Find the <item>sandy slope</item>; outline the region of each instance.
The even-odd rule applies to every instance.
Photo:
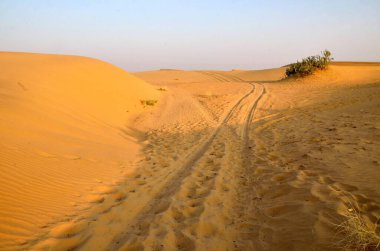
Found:
[[[63,250],[74,248],[82,250],[337,250],[333,243],[342,238],[336,231],[334,224],[342,222],[346,213],[353,208],[361,212],[370,225],[380,218],[380,158],[380,64],[345,64],[331,66],[329,70],[303,80],[282,80],[284,68],[259,71],[184,71],[166,70],[136,73],[138,77],[161,88],[162,97],[155,108],[134,118],[129,130],[142,141],[142,158],[136,164],[137,169],[104,194],[104,200],[92,205],[89,209],[70,216],[64,221],[40,231],[40,235],[20,246],[21,248]]]
[[[144,110],[140,103],[140,99],[156,99],[159,94],[152,86],[107,63],[92,59],[80,57],[21,53],[9,53],[1,52],[0,57],[0,204],[0,248],[13,249],[14,245],[25,242],[57,222],[66,221],[75,214],[89,206],[87,202],[99,202],[105,199],[103,195],[113,190],[113,183],[121,179],[124,172],[132,171],[132,162],[139,149],[138,145],[128,132],[128,118]]]

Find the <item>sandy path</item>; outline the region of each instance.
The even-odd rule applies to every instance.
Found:
[[[117,237],[108,249],[114,250],[122,247],[135,246],[145,242],[150,243],[156,248],[163,244],[158,243],[161,238],[164,242],[165,236],[158,236],[162,231],[169,232],[168,234],[174,233],[174,240],[166,244],[174,248],[176,247],[190,249],[196,245],[196,241],[193,241],[183,233],[178,233],[179,229],[189,230],[198,224],[201,229],[201,217],[202,213],[207,207],[206,202],[215,188],[215,181],[220,171],[221,166],[213,161],[224,158],[225,142],[230,140],[225,138],[225,132],[233,121],[234,118],[245,117],[244,133],[239,143],[247,145],[248,139],[247,131],[255,109],[259,100],[264,92],[263,86],[252,85],[252,90],[245,95],[234,105],[221,122],[208,137],[187,159],[172,178],[165,183],[163,187],[134,220],[125,231],[125,233]],[[255,101],[249,109],[249,114],[241,114],[244,106],[248,105],[251,101]],[[143,229],[149,222],[151,226],[143,231],[136,233],[135,229]],[[172,221],[176,223],[171,229],[167,229],[171,224],[165,221]],[[219,238],[215,238],[215,242],[219,242]],[[228,189],[228,187],[223,187],[222,190]],[[219,211],[212,211],[216,214]]]

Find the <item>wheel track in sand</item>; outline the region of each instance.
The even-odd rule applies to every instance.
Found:
[[[249,81],[246,81],[236,76],[230,75],[227,76],[219,73],[207,71],[198,71],[198,73],[200,73],[204,75],[209,76],[219,81],[220,82],[248,82],[249,84]]]
[[[250,133],[251,123],[253,119],[259,102],[266,93],[265,86],[260,84],[261,89],[261,93],[250,108],[247,114],[241,136],[243,143],[243,148],[241,151],[241,158],[242,162],[236,176],[245,177],[236,187],[236,201],[235,199],[236,207],[234,208],[235,218],[237,219],[236,228],[238,236],[234,246],[235,250],[247,250],[254,249],[257,245],[256,240],[258,237],[256,232],[255,221],[251,221],[255,213],[252,209],[254,210],[256,201],[259,197],[255,188],[254,170],[255,168],[254,162],[256,159],[253,146],[255,143],[251,141]]]
[[[108,247],[109,250],[116,250],[120,248],[129,241],[134,229],[145,229],[143,225],[152,220],[156,215],[156,206],[165,199],[170,199],[181,186],[183,180],[191,174],[193,168],[209,148],[223,126],[226,125],[234,113],[242,103],[245,100],[255,92],[255,85],[251,83],[252,89],[239,100],[230,110],[222,121],[214,131],[194,153],[190,155],[182,166],[162,187],[158,193],[154,195],[152,199],[148,202],[141,212],[136,216],[127,229],[117,237],[114,240]],[[143,231],[140,235],[146,235],[147,233]]]
[[[202,173],[210,169],[217,172],[212,179],[212,186],[209,186],[207,197],[201,199],[204,209],[198,217],[189,223],[196,227],[196,232],[189,226],[190,233],[195,237],[195,246],[201,249],[210,248],[213,250],[223,250],[226,248],[234,250],[244,250],[252,244],[249,238],[253,235],[250,228],[250,213],[248,205],[257,195],[253,192],[252,163],[253,154],[249,145],[250,143],[249,132],[251,123],[259,102],[266,92],[265,86],[256,84],[254,100],[243,105],[248,107],[248,111],[240,107],[237,111],[243,115],[244,119],[243,125],[233,123],[239,120],[239,116],[233,118],[232,123],[224,128],[220,136],[216,139],[215,143],[223,144],[223,152],[219,151],[216,155],[224,154],[220,159],[210,165],[205,164],[201,167]],[[236,161],[231,160],[231,156],[235,157]],[[186,240],[183,235],[181,241]],[[243,129],[242,133],[236,133]],[[210,154],[214,154],[214,148]]]
[[[225,77],[215,73],[207,71],[199,71],[197,72],[207,76],[211,77],[219,81],[220,82],[231,82],[231,79],[228,79]]]

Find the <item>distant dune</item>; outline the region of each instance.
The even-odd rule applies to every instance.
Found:
[[[40,231],[50,223],[64,221],[69,212],[75,212],[85,207],[87,202],[95,202],[103,200],[104,190],[122,178],[122,174],[132,170],[134,157],[139,149],[133,138],[127,134],[129,119],[144,110],[140,103],[140,99],[157,99],[158,93],[153,87],[141,80],[110,64],[97,60],[83,57],[22,53],[14,53],[0,52],[0,213],[0,247],[10,249],[15,243],[24,241]]]
[[[196,82],[203,81],[208,79],[223,78],[219,74],[228,76],[228,79],[224,81],[231,81],[230,77],[237,81],[276,81],[284,78],[285,70],[287,68],[272,68],[274,69],[256,70],[243,70],[221,71],[212,70],[208,71],[203,70],[199,71],[187,71],[165,70],[153,71],[137,72],[133,74],[140,77],[149,82],[160,83],[172,83],[185,82]]]
[[[332,60],[331,65],[346,66],[380,66],[380,62],[361,62],[345,61],[333,61]]]

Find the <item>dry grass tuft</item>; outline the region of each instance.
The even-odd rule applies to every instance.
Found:
[[[346,216],[345,214],[346,219],[344,222],[337,226],[338,234],[339,234],[345,237],[337,243],[337,247],[341,250],[352,251],[369,251],[380,250],[380,236],[378,230],[378,223],[373,223],[366,219],[353,207],[348,209]]]
[[[155,100],[140,100],[140,102],[144,107],[149,106],[153,106],[159,101]]]

